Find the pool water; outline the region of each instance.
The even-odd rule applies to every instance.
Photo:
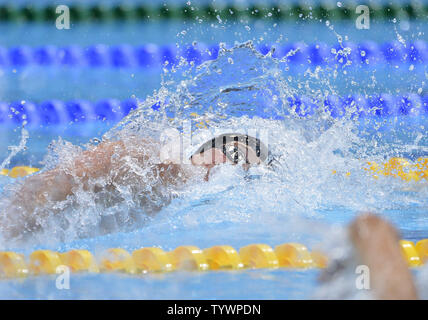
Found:
[[[109,44],[140,42],[141,33],[148,34],[148,42],[173,42],[183,27],[187,32],[178,41],[198,40],[208,43],[239,41],[233,49],[225,49],[216,60],[197,66],[182,65],[174,72],[167,70],[73,70],[71,86],[62,75],[70,75],[69,70],[44,69],[8,70],[0,75],[0,82],[20,84],[6,86],[1,95],[3,101],[59,99],[86,99],[91,101],[107,97],[121,99],[136,95],[140,100],[139,108],[119,124],[99,121],[52,126],[29,126],[26,148],[10,159],[8,166],[27,165],[42,167],[67,158],[67,142],[84,147],[92,138],[115,137],[120,133],[159,136],[165,128],[183,130],[183,122],[190,121],[195,145],[204,141],[215,132],[265,130],[271,150],[281,165],[274,170],[251,168],[249,177],[241,168],[228,166],[216,167],[209,182],[190,184],[178,192],[178,196],[157,214],[143,221],[142,225],[124,228],[119,225],[109,234],[100,234],[96,220],[85,227],[94,231],[87,237],[79,237],[79,223],[65,228],[54,220],[44,231],[24,243],[0,242],[0,250],[12,250],[26,254],[40,248],[63,252],[72,249],[88,249],[97,256],[107,248],[118,247],[131,251],[146,246],[157,246],[169,251],[181,245],[195,245],[201,248],[224,244],[237,248],[253,243],[263,243],[273,246],[287,242],[303,243],[310,249],[323,249],[329,254],[347,246],[348,241],[343,234],[344,228],[360,211],[372,210],[389,220],[400,230],[402,238],[416,241],[428,237],[428,185],[426,181],[407,183],[392,177],[373,178],[371,174],[362,169],[369,159],[381,163],[391,157],[405,157],[414,162],[419,157],[428,157],[427,116],[351,117],[335,118],[321,109],[307,117],[299,117],[289,107],[287,98],[296,95],[305,95],[316,98],[332,95],[387,93],[398,95],[424,88],[427,64],[417,64],[411,72],[407,64],[397,71],[385,66],[374,68],[348,68],[337,65],[309,71],[287,69],[287,63],[255,52],[254,45],[259,42],[283,42],[299,40],[337,42],[336,34],[324,25],[304,25],[303,34],[301,22],[291,24],[267,25],[240,25],[211,27],[174,25],[164,33],[164,25],[147,26],[103,27],[108,30],[84,26],[70,32],[67,41],[58,34],[48,40],[42,36],[43,26],[25,31],[16,28],[15,35],[24,34],[30,45],[73,43],[84,45],[93,44],[94,40]],[[296,271],[279,269],[197,273],[193,272],[133,276],[122,274],[78,274],[71,277],[70,290],[56,290],[54,276],[33,277],[25,280],[1,280],[0,285],[0,299],[62,299],[301,299],[317,297],[319,270]],[[8,155],[11,147],[18,145],[22,137],[21,126],[0,128],[0,154]],[[396,40],[398,30],[387,24],[374,24],[371,41]],[[77,222],[106,213],[92,202],[66,214],[77,216]],[[400,31],[409,41],[425,37],[426,24],[411,21],[410,31]],[[336,32],[347,35],[353,41],[365,40],[366,36],[338,22]],[[15,180],[0,175],[0,195],[7,195]],[[426,293],[426,270],[415,271],[422,294]],[[20,43],[12,33],[5,43],[11,45]],[[155,101],[160,101],[161,108],[155,111],[151,107]],[[287,35],[279,40],[273,30]],[[124,215],[130,208],[118,207]]]

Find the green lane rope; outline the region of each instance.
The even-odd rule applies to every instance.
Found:
[[[201,6],[193,5],[159,5],[161,6],[142,4],[105,6],[101,4],[91,5],[84,5],[72,4],[68,6],[70,10],[70,17],[72,22],[91,21],[97,22],[120,21],[149,21],[153,19],[179,19],[190,20],[198,18],[204,20],[215,20],[219,18],[224,21],[230,21],[245,18],[252,19],[283,20],[304,19],[309,21],[314,20],[354,20],[358,15],[355,11],[357,5],[344,4],[340,6],[328,6],[321,4],[310,6],[295,3],[280,5],[276,4],[261,6],[250,5],[246,6],[234,6],[228,5],[223,7],[210,5]],[[11,3],[0,6],[0,22],[17,22],[54,21],[58,15],[55,11],[57,7],[50,5],[45,6],[29,5],[20,6]],[[371,18],[391,20],[395,18],[424,19],[428,18],[428,4],[421,4],[413,2],[401,5],[392,3],[384,4],[369,4]]]

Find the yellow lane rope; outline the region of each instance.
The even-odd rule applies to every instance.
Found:
[[[57,273],[58,267],[63,271],[63,266],[69,267],[72,272],[89,273],[120,272],[129,274],[164,273],[178,270],[199,271],[260,269],[289,269],[298,270],[316,268],[326,268],[329,259],[322,253],[318,251],[310,251],[301,243],[284,243],[273,248],[265,244],[252,244],[242,247],[239,251],[228,245],[218,245],[203,250],[195,246],[181,246],[169,252],[156,247],[147,247],[135,250],[131,253],[121,248],[111,248],[96,257],[87,250],[77,249],[62,253],[49,250],[38,250],[33,252],[27,257],[22,254],[10,251],[0,252],[0,278],[7,279]],[[415,243],[407,240],[400,241],[403,256],[410,267],[417,267],[423,265],[428,259],[428,238]]]
[[[373,175],[376,180],[380,176],[388,176],[400,178],[405,181],[419,181],[423,179],[428,180],[428,158],[419,158],[414,162],[404,158],[395,157],[382,164],[379,164],[373,161],[368,161],[363,169]],[[0,170],[0,175],[8,176],[14,178],[23,177],[37,172],[41,169],[25,166],[18,166],[9,170],[5,169]],[[350,176],[351,172],[346,172],[346,176]],[[337,170],[333,170],[332,173],[337,174]]]
[[[0,175],[8,176],[13,178],[24,177],[28,175],[30,175],[39,171],[41,170],[37,168],[35,168],[24,166],[18,166],[9,170],[7,169],[3,169],[0,171]]]

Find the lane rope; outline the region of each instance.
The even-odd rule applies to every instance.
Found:
[[[0,102],[0,125],[21,125],[24,121],[27,126],[55,125],[95,121],[105,121],[118,122],[131,111],[138,108],[138,99],[131,98],[122,101],[115,99],[105,99],[94,102],[83,100],[66,101],[56,100],[49,100],[39,103],[28,101]],[[313,115],[318,111],[323,110],[334,118],[342,118],[346,116],[364,118],[388,118],[400,116],[414,117],[422,120],[428,117],[428,95],[420,95],[411,93],[398,96],[385,93],[371,96],[355,95],[341,97],[333,95],[328,96],[323,99],[317,99],[305,96],[296,96],[288,97],[286,103],[288,103],[287,109],[295,112],[297,116],[308,117]],[[263,118],[280,120],[284,117],[277,114],[274,109],[267,101],[264,105],[255,105],[253,110],[248,111],[250,117],[257,116]],[[185,116],[189,118],[198,118],[198,114],[187,110]],[[160,108],[160,104],[156,103],[150,107],[155,111]]]
[[[367,161],[362,170],[366,171],[376,179],[379,179],[380,176],[399,178],[404,181],[408,182],[413,181],[417,182],[423,179],[428,180],[428,158],[420,157],[415,162],[405,158],[393,157],[386,162],[379,164],[373,161]],[[25,177],[37,173],[41,169],[27,166],[17,166],[10,169],[3,169],[0,171],[0,175],[6,176],[12,178],[16,178]],[[346,177],[351,177],[351,172],[339,172],[333,169],[332,174],[337,175],[341,174]]]
[[[219,53],[220,46],[216,44],[197,43],[192,45],[184,45],[178,49],[176,44],[166,45],[147,44],[135,46],[127,45],[114,45],[110,46],[99,44],[86,47],[74,45],[61,47],[50,45],[38,47],[31,47],[23,45],[9,48],[0,47],[0,68],[16,68],[34,65],[43,66],[86,67],[98,68],[102,67],[121,68],[148,68],[177,65],[182,57],[188,62],[198,65],[203,62],[216,59]],[[261,44],[254,46],[259,53],[266,55],[274,48],[272,56],[279,59],[283,59],[292,67],[297,66],[344,65],[348,67],[357,66],[366,68],[383,64],[391,66],[428,63],[428,45],[426,41],[416,40],[405,45],[395,40],[379,44],[373,41],[367,41],[356,43],[347,41],[332,46],[322,42],[308,43],[301,42],[282,44]],[[226,46],[227,49],[233,46]],[[290,51],[295,53],[290,55]]]
[[[223,21],[234,21],[244,19],[261,19],[269,21],[294,20],[315,21],[320,19],[327,20],[354,20],[358,16],[356,12],[357,3],[345,2],[339,6],[334,2],[328,3],[306,4],[302,1],[279,2],[270,0],[267,4],[255,3],[229,4],[223,2],[203,5],[187,4],[162,4],[158,5],[140,4],[115,4],[110,6],[101,4],[81,5],[74,3],[69,5],[71,19],[72,23],[88,21],[92,22],[133,21],[173,20],[215,20],[219,18]],[[390,20],[397,18],[409,20],[418,19],[425,19],[428,15],[428,4],[417,1],[409,1],[405,3],[396,2],[388,3],[371,2],[369,6],[371,16],[379,20]],[[55,11],[57,6],[51,5],[15,5],[11,3],[0,6],[0,22],[50,22],[55,20],[58,15]]]
[[[130,253],[122,248],[109,248],[96,257],[86,249],[74,249],[64,253],[48,250],[37,250],[26,256],[22,254],[10,251],[0,251],[0,279],[8,279],[57,273],[57,267],[68,266],[72,272],[87,273],[121,272],[129,274],[163,273],[181,270],[190,271],[217,271],[228,270],[235,271],[249,269],[275,269],[280,268],[291,270],[297,270],[319,268],[326,268],[328,264],[328,257],[317,250],[310,252],[305,245],[298,243],[283,243],[273,248],[266,244],[251,244],[240,248],[239,251],[228,245],[219,245],[204,249],[189,245],[178,247],[171,251],[167,252],[157,247],[146,247],[138,249]],[[406,240],[400,240],[403,257],[407,262],[409,267],[420,267],[428,260],[428,239],[423,239],[416,243]]]

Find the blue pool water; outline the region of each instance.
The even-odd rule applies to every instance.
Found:
[[[84,47],[97,44],[114,45],[139,45],[151,43],[158,45],[170,45],[182,47],[194,43],[218,44],[222,42],[232,46],[236,42],[240,43],[252,40],[255,45],[268,44],[284,44],[302,42],[309,44],[321,42],[331,45],[338,45],[337,35],[356,43],[367,41],[373,41],[379,44],[397,40],[397,33],[408,42],[419,40],[428,41],[427,32],[427,24],[422,21],[409,21],[404,29],[398,22],[372,20],[370,31],[356,29],[352,22],[333,21],[334,30],[330,30],[324,22],[304,21],[260,23],[260,21],[226,22],[209,24],[192,22],[156,21],[144,24],[133,23],[125,24],[111,24],[101,25],[89,23],[75,26],[69,30],[58,30],[49,25],[41,24],[12,26],[8,24],[0,25],[0,46],[12,48],[23,44],[33,48],[49,45],[59,46],[76,45]],[[0,74],[0,98],[7,102],[19,100],[40,101],[55,99],[65,100],[82,99],[93,101],[112,97],[122,100],[134,95],[142,98],[160,87],[162,79],[159,68],[132,69],[86,68],[75,67],[71,68],[30,66],[25,68],[4,69]],[[329,78],[340,95],[351,94],[350,90],[370,93],[381,92],[401,93],[417,90],[414,86],[421,83],[425,80],[426,65],[420,65],[409,72],[410,64],[398,65],[393,67],[377,66],[376,79],[376,86],[366,85],[372,82],[373,71],[368,68],[349,68],[347,76],[340,74],[336,77]],[[356,84],[351,87],[343,84],[343,77],[349,79],[353,78]],[[294,76],[304,72],[305,68],[289,70]]]
[[[133,45],[150,42],[160,44],[199,42],[241,44],[225,52],[216,60],[199,67],[184,66],[175,73],[154,68],[142,70],[40,67],[34,66],[16,70],[0,70],[0,100],[5,102],[25,100],[39,102],[50,99],[95,101],[106,98],[126,99],[134,95],[140,99],[140,107],[119,127],[127,134],[158,135],[166,127],[180,127],[183,121],[191,121],[196,143],[202,142],[209,133],[196,125],[202,121],[212,130],[246,130],[267,129],[270,147],[282,166],[273,171],[250,171],[254,178],[247,179],[240,168],[219,167],[208,183],[187,185],[170,204],[138,226],[127,228],[117,225],[111,234],[101,234],[90,217],[107,215],[106,210],[82,201],[80,207],[66,213],[76,216],[77,225],[66,228],[54,221],[44,231],[25,243],[0,242],[0,250],[12,250],[26,254],[40,248],[63,252],[72,249],[88,249],[98,257],[107,248],[120,247],[130,251],[146,246],[157,246],[169,251],[181,245],[194,245],[203,248],[226,243],[237,248],[253,243],[265,243],[272,246],[287,242],[300,242],[312,249],[322,249],[329,253],[348,244],[342,228],[361,211],[373,210],[392,222],[400,230],[402,238],[416,241],[428,237],[428,187],[426,182],[406,182],[390,177],[374,178],[362,168],[369,159],[380,163],[391,157],[402,156],[414,161],[419,157],[428,157],[427,116],[400,116],[333,119],[321,111],[305,118],[295,117],[285,99],[296,94],[319,98],[331,94],[337,95],[386,93],[397,95],[408,93],[425,93],[427,64],[400,64],[397,68],[381,65],[371,68],[346,68],[331,66],[319,70],[291,69],[272,58],[255,53],[251,44],[241,45],[251,39],[254,44],[322,41],[330,45],[337,44],[337,35],[323,24],[309,24],[299,21],[294,23],[262,24],[255,22],[224,25],[165,23],[97,26],[90,24],[76,27],[64,34],[59,31],[51,31],[46,25],[12,27],[8,25],[0,26],[1,46],[15,46],[24,43],[31,46],[76,44],[84,46],[99,43],[110,45],[125,43]],[[316,297],[319,271],[248,270],[237,272],[178,273],[134,276],[120,274],[72,275],[70,290],[56,290],[54,276],[35,277],[23,280],[1,280],[0,298],[7,299],[84,299],[88,298],[109,299],[300,299]],[[29,165],[36,167],[50,166],[58,159],[67,159],[67,142],[84,147],[93,137],[102,138],[106,132],[113,137],[118,132],[113,121],[95,121],[62,125],[29,127],[26,147],[12,158],[8,166]],[[335,32],[357,42],[368,40],[379,42],[397,40],[397,32],[408,41],[426,40],[426,23],[413,21],[405,27],[375,20],[370,34],[358,31],[348,23],[336,22]],[[0,154],[4,159],[21,140],[23,133],[19,125],[0,127]],[[6,195],[16,181],[0,175],[0,197]],[[268,109],[265,113],[280,116],[282,120],[263,119],[253,110]],[[86,237],[79,237],[79,225],[84,221],[93,233]],[[426,274],[416,271],[423,293]],[[161,108],[155,112],[151,107],[155,101],[161,101]],[[126,215],[129,208],[120,206],[118,210]],[[173,111],[174,119],[166,118]],[[192,110],[198,117],[189,116]]]
[[[353,167],[351,178],[324,177],[323,186],[326,190],[322,191],[306,182],[300,181],[299,175],[286,173],[291,186],[298,182],[305,187],[292,195],[288,194],[288,186],[272,177],[245,183],[237,172],[234,179],[223,179],[219,174],[206,186],[194,185],[139,229],[129,232],[119,230],[111,234],[83,239],[58,240],[53,236],[42,238],[42,243],[6,248],[27,254],[38,248],[66,251],[75,248],[88,249],[97,256],[107,248],[120,247],[130,251],[146,246],[157,246],[169,251],[180,245],[191,244],[203,248],[221,244],[229,244],[236,248],[252,243],[265,243],[273,246],[286,242],[300,242],[312,249],[318,248],[325,242],[327,234],[335,232],[354,218],[359,210],[373,208],[400,229],[403,238],[415,241],[428,237],[428,220],[426,216],[426,185],[417,186],[418,191],[405,191],[406,183],[391,178],[377,181]],[[54,276],[38,277],[34,279],[3,281],[0,286],[0,297],[5,298],[58,298],[65,299],[86,298],[153,299],[164,298],[178,299],[300,299],[314,297],[319,271],[250,270],[238,272],[180,273],[157,275],[130,276],[117,274],[83,275],[71,276],[71,290],[56,290]],[[108,127],[100,123],[95,123],[82,135],[76,136],[72,130],[55,132],[55,130],[30,132],[29,149],[14,160],[14,164],[32,163],[36,165],[43,155],[50,140],[61,133],[62,137],[77,144],[84,143],[91,137],[100,136]],[[306,165],[318,175],[323,171],[321,162]],[[4,176],[0,181],[2,187],[12,181]],[[332,241],[339,247],[345,242],[339,237]],[[337,188],[342,188],[340,195],[334,193]],[[2,148],[12,142],[2,143]],[[303,165],[295,170],[304,170]]]

